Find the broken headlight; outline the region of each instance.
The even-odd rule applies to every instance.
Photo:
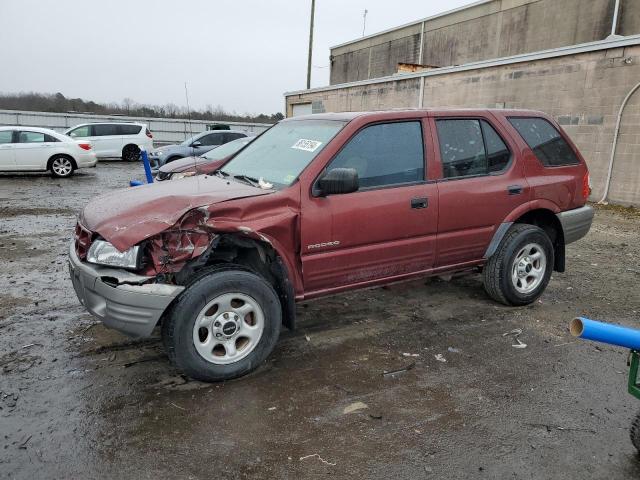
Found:
[[[134,270],[141,268],[141,251],[139,246],[135,246],[123,252],[118,251],[111,243],[101,240],[95,240],[91,245],[87,254],[86,260],[91,263]]]

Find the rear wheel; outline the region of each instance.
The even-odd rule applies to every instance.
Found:
[[[69,177],[73,174],[74,170],[74,164],[72,160],[68,157],[64,156],[56,156],[51,159],[50,164],[50,168],[51,172],[54,177],[62,178]]]
[[[282,319],[281,306],[276,293],[269,283],[254,273],[236,270],[215,271],[202,275],[187,288],[168,313],[163,323],[162,336],[169,358],[178,368],[191,377],[204,381],[218,381],[231,379],[249,373],[264,361],[274,348],[278,338]]]
[[[554,263],[554,252],[552,243],[547,234],[537,226],[526,224],[514,224],[504,237],[495,253],[489,260],[483,270],[485,291],[495,300],[508,305],[518,306],[532,303],[543,293],[550,279]]]
[[[123,150],[122,155],[122,159],[126,161],[136,161],[139,159],[140,155],[140,150],[138,146],[134,145],[127,145]]]

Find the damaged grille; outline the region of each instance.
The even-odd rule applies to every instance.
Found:
[[[78,222],[75,229],[75,249],[76,253],[81,260],[85,260],[92,241],[92,232],[85,228]]]

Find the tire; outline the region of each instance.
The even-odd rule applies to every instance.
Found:
[[[506,305],[519,306],[530,304],[541,296],[549,282],[552,273],[554,262],[554,252],[553,245],[547,234],[537,226],[526,224],[514,224],[508,231],[502,240],[497,250],[484,267],[483,272],[485,290],[491,298]]]
[[[203,273],[190,284],[166,314],[162,326],[162,338],[170,360],[176,367],[190,377],[207,382],[228,380],[247,374],[259,366],[273,350],[278,340],[282,319],[281,306],[277,295],[272,286],[261,277],[251,272],[242,270],[220,270],[215,268]]]
[[[73,175],[75,169],[75,165],[74,161],[70,158],[66,156],[62,155],[56,155],[50,159],[49,168],[53,177],[58,178],[67,178]]]
[[[640,413],[638,413],[632,424],[630,432],[631,441],[640,454]]]
[[[127,161],[133,162],[138,160],[140,156],[140,150],[138,146],[134,145],[128,145],[123,148],[122,154],[122,160]]]

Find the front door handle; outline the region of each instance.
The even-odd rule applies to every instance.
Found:
[[[507,189],[509,195],[518,195],[522,193],[523,189],[524,188],[520,185],[510,185],[512,186],[508,186]]]
[[[427,208],[428,206],[428,199],[426,198],[414,198],[412,199],[411,200],[411,208],[414,209],[420,209]]]

